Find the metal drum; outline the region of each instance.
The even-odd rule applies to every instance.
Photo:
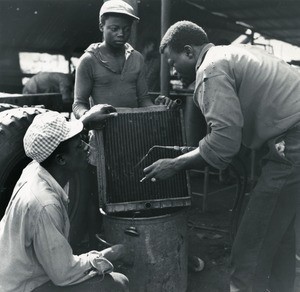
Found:
[[[167,214],[162,214],[167,210],[152,210],[151,215],[144,213],[127,214],[119,214],[112,216],[104,213],[103,220],[104,233],[107,241],[114,244],[119,243],[126,243],[133,247],[133,251],[132,265],[121,268],[120,272],[124,273],[130,279],[130,292],[184,292],[187,288],[187,208],[173,209]]]

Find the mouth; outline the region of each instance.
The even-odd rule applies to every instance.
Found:
[[[86,161],[84,162],[91,163],[91,155],[90,151],[87,151],[86,155],[84,160]]]
[[[120,44],[124,44],[125,42],[125,40],[116,40],[115,43]]]

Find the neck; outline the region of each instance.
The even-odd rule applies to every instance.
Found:
[[[55,166],[50,166],[46,168],[45,168],[57,182],[62,188],[64,187],[69,180],[70,176],[67,174],[66,174],[64,170]]]
[[[205,44],[204,44],[200,46],[195,46],[194,48],[195,54],[195,56],[198,60],[198,58],[201,53],[203,49],[207,44],[206,42]]]
[[[104,41],[101,46],[102,48],[105,52],[105,53],[109,54],[113,56],[117,56],[124,55],[125,53],[125,47],[124,45],[120,47],[114,47],[108,44]]]

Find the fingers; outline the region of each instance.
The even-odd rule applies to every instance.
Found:
[[[111,113],[103,114],[105,113],[98,115],[96,118],[95,116],[95,121],[98,122],[104,122],[106,119],[114,117],[118,115],[118,114],[114,112],[115,113]]]
[[[112,105],[106,104],[96,104],[98,105],[94,105],[90,110],[91,112],[95,112],[106,113],[116,112],[115,106],[114,108]]]
[[[164,105],[165,101],[165,96],[164,95],[160,95],[155,99],[154,104],[159,105]]]
[[[116,112],[112,112],[108,114],[108,117],[114,117],[118,116],[118,113]]]
[[[116,109],[116,108],[111,105],[107,104],[104,104],[103,107],[103,109],[110,113],[118,111]]]
[[[143,171],[145,175],[140,181],[141,182],[146,181],[144,180],[149,180],[150,178],[151,182],[155,182],[157,180],[154,177],[154,173],[153,171],[155,167],[156,163],[154,163],[149,166],[145,168],[144,169]]]
[[[154,167],[154,163],[149,166],[143,169],[143,171],[146,175],[150,173]]]
[[[99,121],[103,121],[109,118],[112,118],[117,116],[119,114],[116,112],[111,112],[113,113],[101,114],[101,117],[99,117]]]
[[[174,104],[173,100],[169,99],[171,98],[166,98],[165,104],[167,107],[169,109],[173,107],[173,102]]]
[[[163,95],[159,95],[155,100],[154,103],[157,105],[164,105],[168,108],[166,109],[174,109],[180,105],[179,99],[175,100],[172,100],[172,99],[168,97]]]
[[[144,181],[149,179],[150,177],[151,176],[147,176],[143,177],[140,181],[141,183],[144,182]],[[152,182],[156,182],[158,180],[154,177],[153,177],[149,180]]]

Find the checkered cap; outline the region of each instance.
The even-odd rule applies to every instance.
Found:
[[[34,119],[32,123],[27,130],[24,137],[23,142],[24,148],[26,155],[37,162],[41,162],[48,158],[58,146],[62,142],[66,140],[71,138],[81,132],[83,128],[82,122],[78,120],[69,121],[68,122],[64,116],[57,112],[52,111],[37,115]]]

